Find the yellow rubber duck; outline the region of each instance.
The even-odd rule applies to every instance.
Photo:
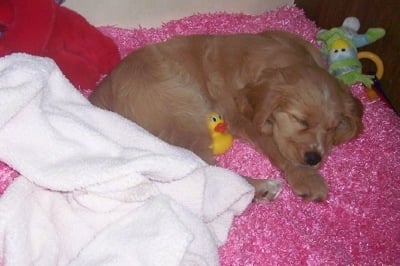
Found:
[[[223,153],[227,151],[232,145],[233,140],[233,136],[226,131],[227,127],[227,123],[223,119],[222,115],[216,112],[213,112],[208,115],[207,119],[207,123],[209,131],[211,135],[212,142],[209,148],[212,149],[214,155],[218,155]]]

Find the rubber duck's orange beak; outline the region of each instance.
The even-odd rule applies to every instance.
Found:
[[[225,132],[226,128],[227,130],[227,123],[225,122],[221,123],[219,123],[215,126],[214,131],[222,133]]]

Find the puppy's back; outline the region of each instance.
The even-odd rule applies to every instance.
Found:
[[[200,36],[194,36],[190,38],[176,38],[172,41],[146,46],[135,51],[122,60],[118,66],[101,82],[89,98],[92,103],[100,107],[117,113],[133,121],[155,135],[168,142],[192,150],[206,160],[213,161],[211,152],[208,148],[210,139],[206,126],[206,116],[210,109],[208,98],[202,94],[201,87],[202,80],[199,66],[201,62],[199,58],[206,37]]]

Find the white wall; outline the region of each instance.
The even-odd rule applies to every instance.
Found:
[[[76,11],[82,15],[92,24],[98,26],[104,26],[108,25],[129,28],[140,26],[145,27],[155,27],[160,26],[163,22],[167,22],[173,19],[177,19],[197,13],[204,13],[220,11],[233,12],[242,12],[246,14],[258,14],[268,10],[273,10],[287,4],[293,4],[294,0],[66,0],[63,5]]]

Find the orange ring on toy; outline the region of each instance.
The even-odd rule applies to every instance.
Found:
[[[373,61],[376,66],[377,70],[376,77],[379,79],[381,79],[383,75],[384,71],[384,69],[383,62],[379,56],[371,52],[367,51],[360,51],[362,52],[358,52],[358,58],[361,59],[368,59],[372,61]]]

